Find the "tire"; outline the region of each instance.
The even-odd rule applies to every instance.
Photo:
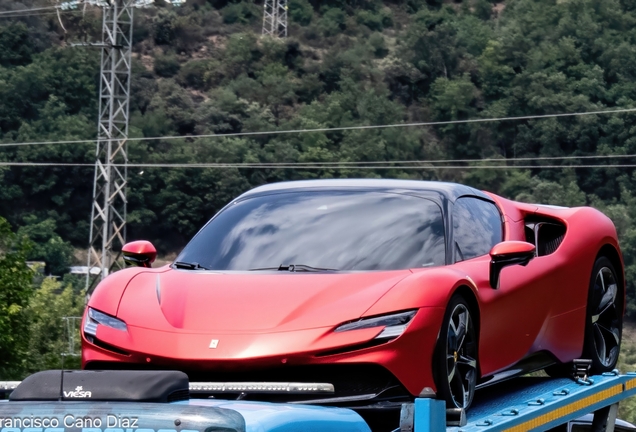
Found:
[[[622,329],[623,293],[614,267],[608,257],[602,256],[595,261],[589,285],[584,341],[583,358],[592,359],[591,373],[596,374],[610,371],[614,369],[618,360],[620,348]]]
[[[477,333],[470,306],[461,295],[456,294],[451,299],[445,313],[434,355],[434,371],[436,385],[439,399],[445,399],[447,408],[455,407],[467,409],[471,405],[474,395],[478,376],[477,343]]]

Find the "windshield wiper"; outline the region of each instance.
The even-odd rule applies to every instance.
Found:
[[[206,267],[202,266],[198,263],[179,262],[175,262],[174,265],[176,268],[192,270],[208,270]]]
[[[321,268],[300,264],[290,264],[286,265],[282,264],[278,267],[273,267],[259,268],[249,269],[249,271],[256,271],[275,270],[279,271],[300,272],[313,272],[334,271],[338,271],[338,269],[326,268]]]

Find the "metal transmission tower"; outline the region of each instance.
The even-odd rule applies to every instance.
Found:
[[[262,35],[266,35],[279,38],[283,38],[287,37],[287,0],[264,0],[264,11]]]
[[[98,137],[97,141],[95,171],[88,258],[87,286],[90,290],[90,268],[99,267],[102,280],[117,262],[121,248],[125,242],[126,219],[127,149],[126,141],[128,134],[132,39],[134,0],[110,0],[103,8],[103,25],[99,104]]]
[[[127,143],[129,115],[132,46],[133,8],[150,6],[155,0],[86,0],[87,3],[103,7],[102,43],[98,45],[102,48],[100,83],[98,132],[92,209],[89,242],[87,280],[87,292],[89,296],[94,280],[91,282],[91,270],[94,266],[100,269],[99,275],[101,279],[105,278],[114,267],[124,265],[118,261],[126,236],[126,229]],[[186,0],[167,1],[177,6]]]

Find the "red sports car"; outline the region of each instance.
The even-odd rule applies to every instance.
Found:
[[[134,242],[123,247],[126,259],[137,266],[114,273],[101,282],[90,299],[83,321],[82,358],[84,369],[144,368],[185,370],[193,381],[211,382],[209,392],[240,392],[242,397],[381,408],[432,391],[455,407],[469,407],[476,388],[504,378],[543,368],[556,373],[575,358],[591,358],[594,373],[614,369],[619,352],[625,299],[624,271],[616,231],[610,219],[590,207],[567,208],[515,202],[459,184],[397,180],[317,180],[273,184],[255,188],[232,201],[203,227],[170,266],[149,268],[157,253],[149,242]],[[272,389],[273,383],[322,383],[328,386],[312,386],[319,394],[257,394]]]

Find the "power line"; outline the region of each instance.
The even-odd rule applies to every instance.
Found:
[[[596,155],[574,156],[529,157],[507,158],[460,159],[414,160],[362,161],[338,161],[332,162],[328,161],[316,162],[268,162],[256,163],[260,166],[268,166],[275,167],[283,165],[303,166],[322,165],[326,166],[333,165],[350,165],[354,166],[359,165],[404,164],[419,164],[442,163],[464,163],[487,162],[504,162],[527,161],[562,160],[585,159],[629,158],[636,158],[636,154],[620,154],[618,155]]]
[[[417,169],[421,170],[464,169],[565,169],[575,168],[579,169],[588,168],[636,168],[636,164],[589,164],[567,165],[387,165],[364,165],[360,166],[340,165],[279,165],[273,166],[268,164],[254,163],[135,163],[129,162],[125,164],[112,164],[112,166],[134,168],[212,168],[225,169],[234,168],[247,169],[251,168],[258,169],[335,169],[339,170],[350,169],[403,169],[408,170]],[[0,166],[35,167],[87,167],[94,168],[94,164],[86,163],[42,162],[0,162]]]
[[[395,160],[373,161],[332,161],[310,162],[268,162],[246,163],[238,163],[235,165],[244,166],[248,165],[252,166],[278,168],[282,167],[291,168],[301,168],[315,166],[327,168],[331,166],[349,167],[354,168],[361,165],[367,165],[370,167],[377,165],[402,164],[393,166],[409,165],[426,166],[424,164],[501,162],[501,163],[522,161],[526,162],[539,161],[563,161],[579,159],[588,160],[593,159],[632,158],[636,158],[636,154],[616,154],[614,155],[594,155],[572,156],[551,156],[500,158],[464,159],[442,159],[420,160]],[[29,166],[32,164],[47,164],[51,166],[94,166],[87,163],[43,162],[28,162],[0,161],[0,166],[11,164],[11,166]],[[584,165],[580,164],[578,165],[559,165],[554,167],[568,167],[572,166],[576,167],[603,166],[629,166],[629,164],[604,164]],[[202,164],[182,164],[197,166]],[[171,163],[167,166],[174,166],[176,163]],[[219,165],[227,165],[227,163],[219,163]],[[539,165],[531,167],[544,167]],[[116,163],[111,165],[118,166]],[[152,164],[154,167],[159,165]]]
[[[28,12],[46,10],[55,9],[59,6],[48,6],[46,7],[35,8],[7,11],[2,11],[1,10],[0,15],[4,15],[16,13]]]
[[[141,137],[127,138],[128,142],[145,141],[214,138],[278,135],[300,133],[332,132],[358,130],[365,130],[414,127],[447,125],[512,121],[527,120],[581,116],[625,113],[636,112],[636,108],[625,108],[623,109],[567,113],[520,116],[514,117],[505,117],[442,121],[407,123],[388,124],[382,125],[367,125],[342,127],[269,131],[251,132],[243,132],[224,134],[209,134],[176,136]],[[94,143],[95,140],[66,140],[64,141],[46,141],[32,142],[0,143],[0,147],[10,147],[38,145],[76,144],[89,143]]]
[[[54,16],[58,14],[58,12],[39,12],[37,13],[30,13],[11,15],[0,15],[0,19],[5,19],[21,17],[42,16]],[[60,14],[77,13],[82,11],[72,10],[66,10],[64,11],[59,11]]]
[[[336,166],[346,166],[355,167],[361,165],[367,165],[371,166],[375,165],[400,164],[404,165],[427,164],[460,163],[495,162],[516,162],[521,161],[525,162],[540,161],[563,161],[580,159],[584,160],[599,159],[616,159],[636,158],[636,154],[614,154],[610,155],[592,155],[570,156],[549,156],[498,158],[466,159],[441,159],[419,160],[392,160],[370,161],[332,161],[310,162],[261,162],[249,164],[261,167],[270,167],[274,168],[283,167],[296,167],[319,166],[323,167]],[[64,162],[33,162],[36,163],[46,163],[63,166]],[[0,166],[4,163],[23,164],[29,164],[32,162],[4,162],[0,161]],[[91,164],[75,164],[74,166],[87,166]],[[575,166],[573,165],[562,165],[565,166]],[[242,166],[246,164],[239,164]]]

